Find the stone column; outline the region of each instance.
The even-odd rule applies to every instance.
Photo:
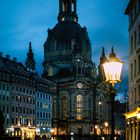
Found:
[[[132,140],[135,140],[135,122],[136,121],[132,120],[133,124],[132,122],[132,135],[131,133],[132,137]]]
[[[126,120],[125,129],[126,127],[125,133],[126,131],[126,140],[129,140],[128,134],[129,134],[128,130],[129,132],[129,126],[128,122],[129,124],[128,120]]]
[[[130,119],[129,124],[128,130],[129,128],[128,132],[129,130],[128,134],[129,132],[129,139],[127,140],[131,140],[132,138],[132,128],[131,121]]]
[[[138,130],[139,132],[138,128],[139,130],[138,126],[139,124],[137,120],[136,125],[136,140],[138,140]]]
[[[137,127],[138,133],[137,132],[138,137],[138,140],[140,140],[140,120],[138,120],[138,121],[137,125],[138,123]]]

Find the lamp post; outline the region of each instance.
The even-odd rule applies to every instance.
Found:
[[[119,82],[121,81],[120,78],[122,69],[123,63],[120,59],[117,58],[115,52],[114,54],[114,50],[112,46],[112,51],[109,56],[109,58],[104,64],[103,62],[103,67],[105,75],[106,81],[107,82],[111,84],[110,92],[111,96],[111,140],[114,140],[114,133],[115,135],[114,130],[115,126],[114,113],[114,108],[115,94],[116,92],[114,88],[114,84]]]
[[[100,121],[99,120],[100,126],[100,135],[102,135],[102,101],[100,97],[98,104],[99,104],[99,119]]]
[[[106,130],[106,134],[108,134],[108,128],[107,130],[108,124],[108,122],[106,122],[104,123]]]

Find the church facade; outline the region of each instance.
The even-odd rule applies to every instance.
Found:
[[[77,0],[59,0],[59,9],[58,22],[53,29],[48,29],[48,35],[47,39],[44,44],[44,60],[43,64],[44,68],[43,77],[55,82],[57,85],[57,92],[54,94],[52,106],[53,106],[53,116],[52,120],[53,134],[56,135],[68,135],[72,133],[81,134],[93,134],[102,133],[102,124],[109,120],[109,105],[107,104],[108,96],[104,97],[104,90],[99,90],[99,88],[104,86],[103,80],[98,84],[99,78],[96,72],[97,70],[94,63],[92,61],[92,49],[90,41],[86,27],[81,27],[78,22],[77,9]],[[105,57],[104,50],[103,51],[102,57]],[[105,105],[101,105],[101,104],[103,100]],[[105,112],[104,115],[101,113]],[[99,86],[97,90],[97,85]]]

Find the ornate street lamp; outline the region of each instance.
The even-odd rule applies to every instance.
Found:
[[[115,52],[114,54],[114,50],[112,46],[112,51],[109,56],[109,59],[104,63],[103,64],[104,73],[105,73],[106,82],[110,83],[111,85],[110,94],[111,92],[111,140],[114,140],[114,133],[115,135],[114,130],[115,126],[114,113],[114,106],[115,96],[116,92],[114,88],[114,84],[119,82],[121,81],[120,78],[122,69],[123,63],[120,59],[117,58]]]

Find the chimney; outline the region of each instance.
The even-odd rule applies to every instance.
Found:
[[[13,60],[16,64],[17,61],[17,58],[15,57],[14,56]]]
[[[6,55],[6,57],[9,61],[10,59],[10,55]]]
[[[2,52],[0,52],[0,57],[2,57]]]

